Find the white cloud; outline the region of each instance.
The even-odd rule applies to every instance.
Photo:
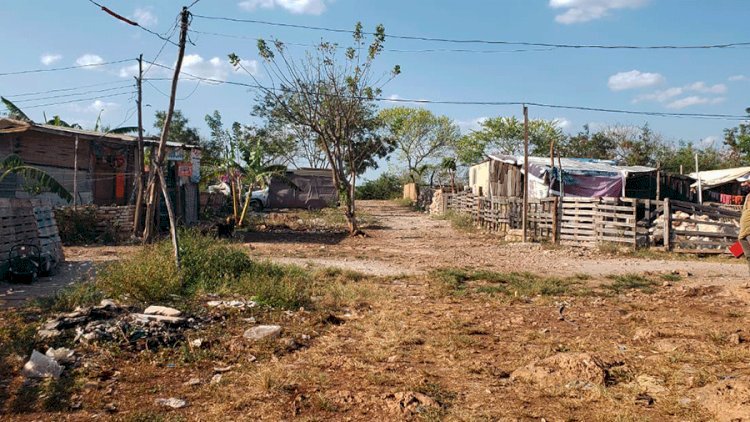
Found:
[[[626,72],[620,72],[611,76],[608,81],[609,88],[613,91],[618,91],[638,88],[642,88],[657,85],[662,83],[666,80],[661,74],[657,73],[642,72],[637,70],[633,70]]]
[[[734,75],[729,77],[728,80],[733,82],[740,81],[744,81],[749,79],[747,76],[743,75],[739,74],[741,75]]]
[[[119,77],[124,78],[129,78],[138,76],[139,70],[139,64],[135,64],[120,68],[118,73]],[[153,67],[151,71],[155,71],[162,68]]]
[[[241,9],[252,12],[259,8],[268,9],[272,9],[278,7],[285,9],[290,12],[296,14],[303,14],[320,15],[325,11],[330,0],[244,0],[237,4]]]
[[[695,105],[708,104],[717,104],[722,102],[726,99],[724,97],[720,97],[712,98],[700,96],[687,96],[689,97],[682,98],[669,103],[665,107],[675,109],[680,109]]]
[[[720,84],[708,85],[702,81],[698,81],[681,87],[672,87],[662,90],[653,91],[653,93],[640,95],[633,100],[633,104],[643,101],[655,101],[661,103],[669,102],[665,107],[678,109],[701,104],[717,104],[724,101],[724,97],[713,97],[709,94],[717,95],[725,94],[728,90],[726,84]],[[683,95],[688,95],[687,97],[675,100],[674,99]],[[710,96],[692,95],[688,94],[708,94]]]
[[[182,72],[202,78],[220,80],[226,80],[230,73],[236,72],[228,61],[217,57],[207,60],[197,54],[193,54],[184,56]],[[257,74],[258,68],[258,63],[254,60],[243,60],[241,64],[252,74]],[[211,84],[219,82],[203,81],[205,83]],[[191,79],[190,76],[185,75],[184,79]]]
[[[40,59],[41,63],[46,66],[52,65],[62,59],[62,55],[58,54],[45,54],[40,57]]]
[[[720,138],[717,136],[708,136],[700,140],[699,145],[701,148],[714,147],[720,145]]]
[[[610,10],[623,9],[634,9],[644,6],[649,0],[549,0],[549,7],[556,9],[565,9],[563,13],[556,15],[555,19],[558,23],[565,24],[570,24],[586,22],[602,18],[610,14]]]
[[[85,105],[77,104],[71,104],[70,109],[74,112],[85,114],[95,115],[98,116],[100,112],[102,116],[107,115],[117,110],[121,107],[119,103],[103,101],[101,100],[96,100],[91,103]]]
[[[99,64],[104,63],[104,59],[98,55],[92,54],[87,54],[80,56],[76,61],[77,66],[90,66],[89,69],[97,69]]]
[[[560,118],[555,118],[553,121],[556,123],[557,127],[563,130],[567,130],[568,129],[572,126],[572,122],[566,118],[562,117]]]
[[[131,18],[141,26],[146,27],[150,27],[156,25],[158,22],[158,18],[153,12],[153,7],[148,7],[144,8],[136,8]]]
[[[488,118],[486,117],[478,117],[478,118],[467,120],[456,120],[456,124],[460,129],[462,133],[469,133],[473,131],[479,130],[481,128],[481,124]]]

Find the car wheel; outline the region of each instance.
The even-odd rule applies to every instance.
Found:
[[[263,209],[263,205],[260,201],[254,200],[253,199],[250,203],[251,210],[254,212],[261,212]]]

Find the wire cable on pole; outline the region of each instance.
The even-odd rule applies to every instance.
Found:
[[[99,96],[79,99],[67,101],[58,102],[43,104],[37,104],[28,106],[24,106],[24,110],[28,109],[59,105],[80,102],[102,99],[116,97],[126,95],[131,95],[134,93],[131,91],[125,91],[127,92],[116,93],[104,96]]]
[[[39,69],[27,70],[8,72],[0,72],[0,76],[6,76],[26,74],[37,73],[60,71],[84,68],[97,67],[128,62],[134,60],[133,58],[120,60],[104,62],[72,66],[65,67],[51,68]]]
[[[411,99],[397,98],[375,97],[371,100],[380,102],[426,104],[459,105],[504,106],[520,106],[525,105],[543,108],[575,110],[619,114],[639,115],[657,117],[688,118],[724,120],[749,120],[748,116],[725,114],[697,113],[681,113],[616,109],[571,105],[565,105],[524,101],[478,101]],[[283,91],[278,88],[273,88],[260,85],[202,77],[182,71],[180,75],[185,75],[189,79],[199,80],[216,84],[223,84],[239,86],[267,91]],[[170,66],[154,63],[155,66],[174,71]],[[361,98],[329,94],[320,94],[330,97]],[[300,92],[292,90],[293,94]]]
[[[80,89],[93,87],[110,85],[119,84],[129,84],[131,82],[120,80],[113,81],[100,83],[67,88],[56,89],[44,91],[30,92],[26,93],[12,94],[5,96],[11,98],[15,98],[53,93],[62,92],[74,91]]]
[[[53,99],[58,98],[64,98],[85,95],[94,93],[109,92],[117,90],[121,90],[127,86],[133,85],[128,80],[127,83],[119,86],[104,89],[84,91],[82,92],[69,93],[45,97],[29,98],[17,100],[13,100],[14,103],[23,103],[30,102]],[[12,99],[15,97],[10,97],[8,98]]]
[[[581,44],[548,43],[540,42],[474,39],[461,39],[393,34],[386,34],[387,38],[422,41],[462,44],[481,44],[525,46],[573,49],[621,49],[644,50],[719,49],[746,46],[750,46],[750,42],[736,42],[717,44],[693,45],[629,45]],[[266,21],[262,20],[200,15],[195,14],[193,17],[208,20],[216,20],[240,23],[247,23],[271,26],[339,33],[353,34],[355,31],[347,29],[305,25]],[[366,31],[362,34],[371,35],[376,34]]]
[[[177,44],[172,41],[168,38],[139,24],[139,23],[125,17],[100,4],[93,0],[87,0],[91,3],[97,6],[103,11],[113,17],[132,26],[138,27],[146,32],[151,34],[176,46]]]

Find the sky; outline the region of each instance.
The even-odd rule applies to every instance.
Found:
[[[348,45],[350,35],[311,30],[206,19],[200,15],[250,19],[311,26],[351,29],[360,20],[367,30],[383,23],[388,34],[438,38],[495,40],[562,44],[703,45],[750,41],[745,28],[750,16],[750,4],[743,0],[370,0],[201,0],[190,9],[194,15],[184,66],[186,72],[208,78],[253,83],[253,77],[233,70],[226,55],[236,52],[261,84],[271,81],[257,52],[255,38],[278,39],[287,43],[309,45],[325,40]],[[407,99],[529,102],[641,111],[743,115],[750,102],[750,46],[722,49],[667,50],[617,50],[561,49],[480,44],[456,44],[387,38],[383,54],[376,61],[381,72],[400,64],[403,73],[383,88],[385,97]],[[12,100],[34,120],[56,116],[92,129],[100,112],[105,126],[136,125],[134,89],[135,59],[141,53],[146,60],[173,66],[178,49],[150,33],[114,19],[87,0],[0,0],[0,38],[6,40],[0,60],[0,94]],[[691,141],[697,144],[720,146],[724,128],[736,125],[734,121],[638,116],[587,111],[530,107],[530,118],[556,119],[565,132],[576,133],[587,123],[594,128],[610,124],[649,125],[671,142]],[[258,93],[243,87],[184,80],[179,84],[177,107],[208,137],[204,116],[218,109],[226,122],[254,123],[251,112]],[[170,33],[181,7],[192,1],[152,0],[122,1],[102,0],[98,2],[159,34]],[[456,121],[464,133],[476,128],[481,119],[494,116],[522,116],[521,106],[451,105],[423,105]],[[153,112],[167,109],[170,72],[155,66],[148,70],[143,93],[145,127],[153,134]],[[4,73],[121,61],[125,62],[76,69],[8,75]],[[292,45],[293,54],[302,54],[309,47]],[[448,49],[467,49],[471,52],[444,51]],[[383,101],[382,108],[396,105]]]

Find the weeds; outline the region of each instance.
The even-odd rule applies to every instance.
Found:
[[[450,210],[443,214],[433,218],[449,221],[452,227],[455,229],[468,232],[473,232],[477,230],[475,226],[471,215],[469,214],[457,212]]]
[[[433,277],[440,281],[443,288],[455,293],[464,291],[468,286],[468,282],[477,282],[476,292],[493,295],[518,296],[528,297],[539,296],[583,295],[589,291],[581,285],[582,278],[578,276],[567,278],[545,277],[526,272],[522,273],[501,273],[481,270],[444,269],[433,272]]]
[[[670,282],[676,282],[681,280],[681,276],[678,274],[667,273],[665,274],[661,274],[660,277],[662,280]]]
[[[629,290],[639,290],[645,293],[653,293],[656,282],[638,274],[626,274],[622,275],[611,275],[607,277],[614,281],[610,284],[604,285],[603,287],[616,293],[619,294]]]

